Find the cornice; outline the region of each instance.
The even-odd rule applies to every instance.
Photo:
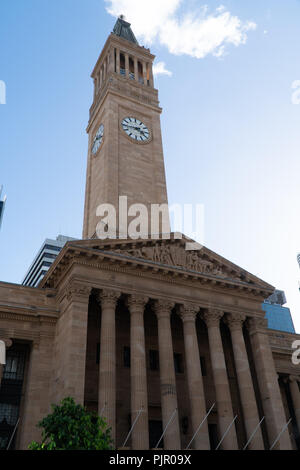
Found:
[[[90,108],[89,115],[89,122],[85,132],[89,133],[95,118],[98,114],[99,109],[109,94],[116,96],[129,102],[142,104],[146,108],[162,113],[162,109],[159,105],[158,94],[158,90],[143,85],[138,82],[119,75],[113,71],[106,79],[106,81],[101,91],[94,101]],[[114,88],[113,84],[115,80],[122,87],[124,87],[124,90]],[[126,85],[130,85],[132,92],[131,94],[126,94]],[[134,97],[132,94],[135,88],[136,94]]]
[[[0,303],[0,310],[5,311],[10,311],[14,310],[19,311],[22,313],[37,316],[35,315],[42,316],[55,316],[59,313],[58,309],[44,307],[38,306],[19,305],[11,303]]]
[[[154,263],[147,260],[137,260],[118,254],[104,251],[98,252],[94,250],[85,248],[83,253],[80,249],[78,253],[74,250],[73,256],[69,259],[69,263],[64,269],[60,269],[60,276],[56,278],[55,271],[51,277],[55,283],[55,288],[63,280],[74,265],[79,265],[114,272],[119,272],[127,274],[131,274],[140,278],[160,280],[175,285],[182,285],[190,287],[194,287],[200,283],[202,289],[209,291],[213,288],[218,290],[219,293],[226,293],[230,288],[232,296],[252,299],[260,295],[261,289],[254,286],[249,286],[245,283],[237,281],[227,281],[223,279],[217,279],[212,276],[199,274],[174,267],[166,266]],[[89,260],[82,257],[90,254]],[[96,282],[94,282],[92,287],[97,288]],[[99,263],[99,258],[103,261]],[[241,311],[237,308],[236,312]],[[83,283],[87,283],[86,279]]]
[[[0,319],[5,320],[9,320],[25,322],[38,323],[44,322],[45,323],[51,323],[55,324],[58,318],[59,314],[58,310],[54,313],[44,313],[39,311],[35,311],[32,309],[24,307],[10,307],[12,306],[6,308],[0,305]]]

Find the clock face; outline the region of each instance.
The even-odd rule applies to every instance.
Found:
[[[95,136],[93,143],[92,150],[92,154],[95,155],[99,149],[101,145],[103,140],[104,130],[104,126],[105,125],[101,124]]]
[[[136,142],[142,143],[146,143],[150,141],[150,139],[151,135],[149,130],[145,124],[141,121],[138,119],[134,117],[128,117],[124,118],[121,124],[124,131],[128,136]]]

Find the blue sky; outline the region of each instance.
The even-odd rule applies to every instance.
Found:
[[[297,330],[300,331],[300,294],[298,290],[299,268],[295,257],[300,250],[299,184],[300,178],[300,105],[292,104],[292,83],[300,79],[299,42],[300,1],[294,0],[255,0],[207,1],[208,9],[202,9],[206,2],[191,0],[140,1],[132,0],[2,0],[0,4],[0,80],[5,82],[7,89],[6,105],[0,105],[0,181],[8,197],[6,210],[0,235],[0,280],[20,283],[43,239],[61,234],[81,237],[83,214],[87,145],[86,127],[93,91],[90,74],[107,37],[116,22],[113,14],[125,13],[141,43],[149,46],[157,58],[172,75],[157,74],[156,81],[163,110],[162,127],[169,198],[170,203],[200,203],[205,205],[205,242],[206,246],[277,287],[285,290]]]

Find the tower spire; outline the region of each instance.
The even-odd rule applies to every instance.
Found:
[[[137,45],[139,45],[139,44],[131,28],[131,24],[126,21],[125,22],[125,17],[124,15],[120,15],[115,25],[113,30],[113,34],[129,41]]]

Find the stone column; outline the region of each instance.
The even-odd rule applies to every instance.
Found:
[[[132,450],[145,450],[149,449],[148,410],[147,378],[146,359],[145,337],[144,324],[144,309],[148,299],[137,295],[132,295],[129,300],[129,306],[131,322],[130,332],[131,338],[131,408],[132,424],[133,424],[141,409],[143,410],[138,419],[132,433]]]
[[[129,78],[129,56],[126,52],[125,57],[125,74],[126,78]]]
[[[120,49],[118,48],[116,48],[116,73],[119,74],[120,74]]]
[[[300,382],[300,377],[294,376],[290,376],[289,378],[290,384],[290,388],[292,399],[295,414],[299,433],[300,433],[300,394],[298,382]]]
[[[206,323],[208,330],[209,344],[211,361],[215,387],[216,395],[216,402],[220,435],[220,439],[221,439],[234,419],[230,389],[228,379],[220,328],[220,320],[224,313],[218,310],[210,309],[203,316],[203,318]],[[222,448],[225,450],[237,450],[238,446],[235,426],[234,423],[222,444]]]
[[[227,318],[227,323],[229,327],[231,334],[233,351],[238,382],[241,400],[243,410],[245,429],[246,427],[247,440],[250,438],[260,421],[256,400],[252,379],[247,353],[243,333],[243,325],[247,316],[235,314],[230,314]],[[264,450],[264,444],[261,430],[259,428],[248,447],[248,450]]]
[[[139,77],[138,74],[139,76],[138,71],[138,61],[136,57],[134,59],[134,69],[135,81],[138,81]]]
[[[149,70],[150,82],[150,86],[153,87],[154,87],[154,83],[153,70],[153,64],[151,63],[149,63]]]
[[[187,372],[188,386],[190,405],[192,428],[193,435],[195,434],[206,414],[206,406],[202,375],[196,327],[196,317],[200,308],[192,304],[186,304],[180,308],[180,315],[182,319],[184,332],[185,358]],[[194,449],[199,450],[210,450],[210,445],[208,427],[207,421],[205,421],[193,442]]]
[[[165,430],[175,410],[177,411],[164,436],[164,450],[180,450],[181,448],[177,398],[175,370],[174,365],[174,357],[172,341],[171,326],[170,321],[171,311],[174,305],[173,303],[166,301],[158,301],[156,304],[156,313],[158,321],[158,332],[159,354],[160,371],[161,393],[161,400],[163,424],[163,429]]]
[[[1,339],[0,337],[0,341],[3,342],[5,350],[11,347],[12,345],[12,341],[8,339]],[[0,364],[0,389],[1,387],[1,383],[3,375],[4,369],[5,364]]]
[[[112,431],[111,433],[113,441],[115,444],[116,432],[116,340],[115,317],[115,312],[118,299],[121,296],[119,292],[107,289],[102,291],[98,298],[100,300],[102,313],[101,318],[100,356],[99,377],[98,402],[98,413],[102,415],[106,420]]]
[[[98,88],[98,90],[100,90],[102,86],[103,82],[103,66],[101,66],[99,73]]]
[[[253,356],[261,397],[270,444],[271,446],[282,430],[287,421],[285,414],[279,387],[277,375],[268,336],[267,324],[267,320],[261,318],[252,318],[248,321],[248,325]],[[286,430],[281,437],[279,442],[276,448],[282,450],[291,450],[291,443],[288,430]]]
[[[147,67],[146,62],[143,61],[142,63],[143,69],[143,75],[144,85],[147,85]]]
[[[103,79],[102,83],[103,85],[105,81],[107,76],[107,57],[106,57],[103,63]]]
[[[114,52],[114,48],[112,48],[109,50],[108,57],[108,73],[110,74],[114,72],[115,68],[115,61]]]

